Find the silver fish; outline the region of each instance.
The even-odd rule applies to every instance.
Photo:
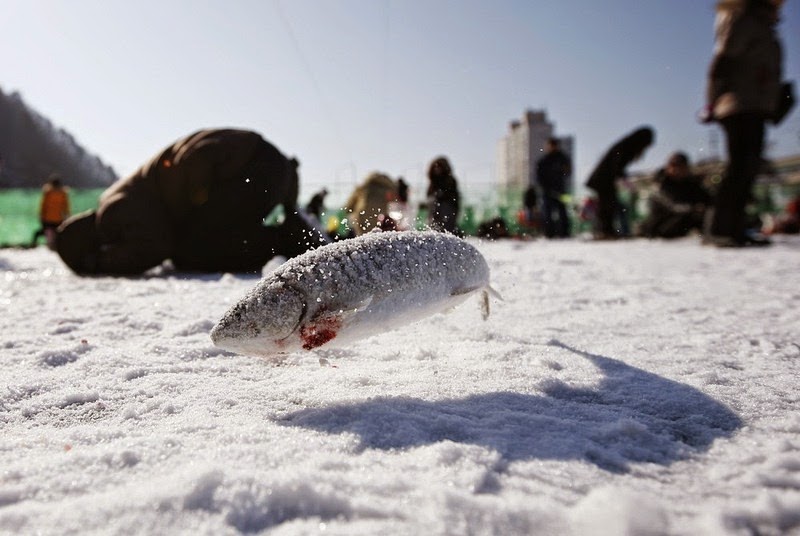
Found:
[[[488,313],[489,269],[484,257],[469,243],[452,235],[430,231],[376,232],[321,247],[289,260],[267,275],[240,301],[228,310],[211,332],[211,339],[216,346],[238,353],[268,357],[304,349],[338,346],[410,323],[429,315],[455,307],[474,293],[481,293],[484,319]]]

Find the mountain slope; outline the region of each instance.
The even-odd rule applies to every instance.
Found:
[[[66,131],[53,125],[49,120],[28,106],[17,91],[7,95],[0,89],[0,184],[0,188],[21,187],[40,187],[51,174],[57,173],[68,186],[83,188],[108,186],[118,178],[115,171],[96,156],[89,153]]]

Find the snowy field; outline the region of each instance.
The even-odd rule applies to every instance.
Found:
[[[484,323],[476,298],[445,314],[361,341],[344,350],[293,354],[281,364],[220,351],[208,339],[213,324],[259,279],[235,274],[193,276],[161,270],[137,279],[75,277],[49,250],[0,250],[0,431],[0,531],[4,534],[237,534],[241,533],[369,535],[800,534],[800,239],[782,237],[768,249],[724,250],[700,246],[698,239],[588,243],[579,241],[475,242],[490,264],[493,285],[503,296]]]

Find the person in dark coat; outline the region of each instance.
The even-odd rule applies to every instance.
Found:
[[[670,156],[666,166],[657,172],[655,179],[660,188],[649,199],[649,213],[640,226],[640,235],[648,237],[673,238],[684,236],[693,230],[702,230],[705,212],[711,201],[711,197],[702,184],[702,177],[691,173],[689,158],[685,153],[679,152]]]
[[[542,192],[542,212],[545,236],[549,238],[557,237],[564,238],[569,237],[571,225],[564,197],[568,189],[568,182],[572,167],[570,159],[560,148],[560,141],[556,138],[550,138],[547,143],[546,148],[547,153],[537,162],[536,171],[536,180]]]
[[[616,185],[618,179],[626,177],[626,170],[629,164],[643,155],[645,151],[654,141],[654,130],[649,127],[640,127],[613,145],[603,157],[590,175],[586,185],[597,193],[597,238],[615,238],[619,236],[614,224],[615,215],[622,212],[623,208],[618,196]]]
[[[306,212],[310,215],[314,216],[318,221],[321,221],[322,214],[324,211],[324,202],[325,198],[328,194],[328,190],[325,188],[314,194],[306,206]]]
[[[479,225],[476,234],[479,237],[494,240],[502,238],[509,238],[511,235],[504,219],[500,217],[495,217]]]
[[[526,189],[523,194],[523,206],[524,220],[523,225],[531,230],[532,232],[538,230],[541,216],[538,206],[538,195],[536,187],[531,184]]]
[[[782,51],[775,29],[778,20],[781,0],[742,0],[738,2],[718,2],[715,29],[715,48],[708,75],[706,119],[720,122],[726,136],[728,159],[728,166],[717,191],[704,238],[705,242],[724,247],[736,247],[748,245],[766,245],[767,239],[748,237],[745,209],[762,162],[766,122],[774,117],[779,107],[781,91]]]
[[[443,232],[455,233],[460,206],[460,194],[458,190],[457,181],[453,174],[452,166],[446,157],[442,156],[433,160],[428,169],[429,186],[427,190],[428,206],[428,221],[431,228]]]
[[[405,204],[407,204],[409,200],[409,186],[403,177],[398,177],[397,182],[397,190],[398,202]]]
[[[290,257],[323,243],[324,239],[313,231],[313,225],[302,217],[296,206],[298,191],[297,161],[286,157],[257,133],[245,130],[215,129],[199,131],[172,144],[128,177],[113,184],[100,196],[98,208],[72,217],[59,227],[56,239],[56,248],[63,261],[76,273],[132,275],[141,273],[169,259],[178,270],[209,272],[258,272],[268,260],[277,254]],[[262,221],[280,204],[284,208],[285,220],[280,227],[266,227]]]

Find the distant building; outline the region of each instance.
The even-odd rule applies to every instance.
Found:
[[[510,121],[508,134],[498,142],[497,151],[497,169],[498,185],[501,190],[510,193],[523,191],[535,178],[536,163],[544,154],[545,144],[549,138],[556,137],[560,140],[562,150],[572,158],[574,166],[574,140],[573,136],[559,137],[554,134],[555,130],[554,124],[549,121],[544,110],[539,111],[527,110],[521,120]],[[574,191],[573,177],[569,177],[569,192]]]

